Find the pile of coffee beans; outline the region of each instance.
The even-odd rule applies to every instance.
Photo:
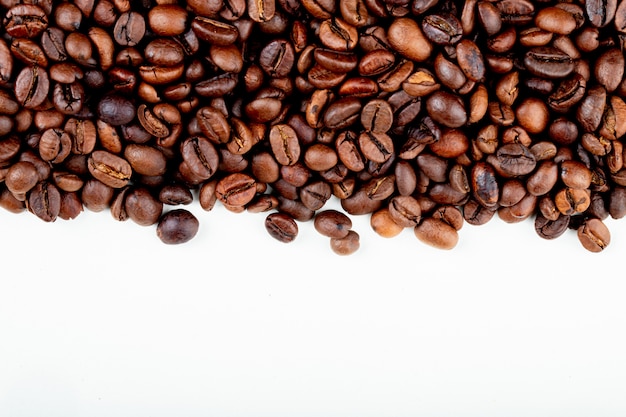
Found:
[[[27,210],[46,222],[77,217],[83,210],[109,211],[114,219],[155,227],[159,238],[168,245],[186,242],[195,236],[200,223],[189,210],[175,207],[196,201],[207,212],[218,203],[233,212],[266,213],[265,226],[270,236],[287,243],[298,237],[298,223],[312,221],[316,231],[329,238],[332,251],[345,256],[359,249],[359,238],[348,215],[369,215],[374,232],[389,238],[411,227],[418,239],[437,248],[452,249],[465,222],[480,226],[496,216],[508,224],[531,219],[540,238],[553,239],[573,228],[584,248],[598,253],[610,243],[610,233],[602,220],[626,216],[626,151],[622,142],[626,129],[626,90],[624,48],[626,41],[626,0],[155,0],[0,0],[0,206],[15,213]],[[339,200],[343,212],[324,208],[330,198]]]

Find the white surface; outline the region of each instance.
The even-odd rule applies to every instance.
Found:
[[[0,209],[0,246],[3,272],[0,276],[0,417],[199,416],[624,416],[626,412],[626,221],[608,221],[613,240],[606,252],[592,255],[580,246],[573,231],[552,242],[536,237],[532,222],[505,224],[497,218],[482,227],[463,226],[458,247],[448,253],[429,248],[415,239],[411,229],[388,241],[371,232],[367,217],[353,217],[354,227],[361,235],[361,251],[347,258],[331,253],[327,239],[317,234],[310,223],[300,224],[300,237],[288,246],[272,240],[263,228],[264,215],[229,213],[219,206],[208,214],[194,204],[191,209],[200,218],[201,230],[192,243],[167,247],[157,239],[154,228],[115,222],[108,213],[83,213],[78,219],[47,224],[29,214],[15,215]]]

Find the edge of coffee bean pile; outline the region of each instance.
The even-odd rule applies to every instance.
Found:
[[[600,252],[610,243],[610,233],[603,220],[626,215],[626,173],[623,137],[626,132],[626,86],[623,49],[626,38],[626,1],[427,0],[0,0],[2,19],[0,46],[0,206],[14,213],[28,211],[47,222],[73,219],[85,210],[110,212],[115,220],[156,227],[156,235],[166,244],[181,244],[195,237],[200,221],[183,206],[197,199],[202,209],[210,211],[219,203],[232,212],[266,213],[264,225],[271,237],[288,244],[298,236],[298,223],[311,221],[317,231],[330,239],[332,251],[345,256],[359,249],[359,235],[349,217],[367,215],[376,234],[391,238],[410,227],[420,241],[437,248],[453,249],[463,224],[482,225],[496,217],[508,223],[532,220],[539,238],[554,239],[573,229],[585,250]],[[330,198],[340,200],[341,210],[327,209]]]

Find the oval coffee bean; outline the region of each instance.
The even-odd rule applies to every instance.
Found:
[[[132,173],[132,169],[129,163],[124,159],[107,151],[99,150],[92,152],[87,162],[88,169],[92,176],[108,186],[114,188],[121,188],[125,186],[129,183]]]
[[[156,230],[157,235],[162,242],[166,244],[180,244],[188,242],[195,237],[199,229],[199,221],[190,211],[183,209],[173,209],[162,215],[158,222]]]

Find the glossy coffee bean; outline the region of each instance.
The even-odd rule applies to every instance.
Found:
[[[156,230],[157,235],[163,243],[172,245],[186,243],[195,237],[199,229],[199,221],[190,211],[183,209],[175,209],[167,212],[160,217]]]

